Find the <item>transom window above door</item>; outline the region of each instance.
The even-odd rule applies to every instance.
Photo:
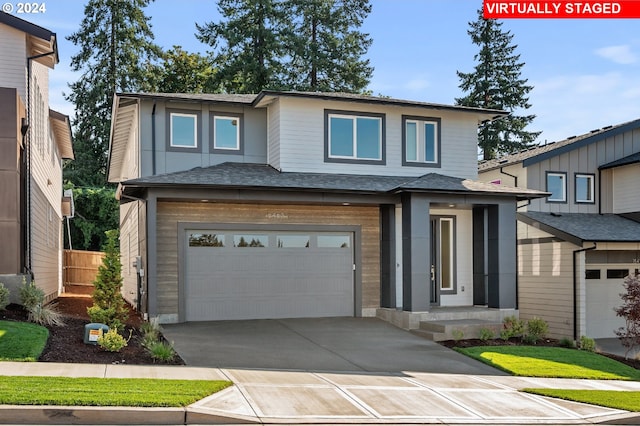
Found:
[[[332,111],[325,111],[325,160],[331,162],[362,162],[378,164],[384,164],[385,160],[384,114],[347,113]]]
[[[440,119],[436,118],[430,118],[403,116],[403,165],[410,166],[440,167]]]

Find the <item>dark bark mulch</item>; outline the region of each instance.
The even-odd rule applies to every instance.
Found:
[[[141,343],[141,335],[139,328],[143,321],[139,313],[130,308],[129,317],[124,330],[121,334],[126,338],[130,338],[126,347],[117,353],[105,351],[97,345],[84,343],[85,325],[91,322],[87,314],[87,308],[92,305],[92,299],[85,297],[63,297],[54,302],[55,308],[64,315],[65,326],[47,326],[49,333],[47,344],[38,361],[45,362],[108,364],[122,364],[145,365],[155,364],[172,365],[185,365],[184,361],[177,355],[172,362],[162,362],[154,360]],[[20,305],[10,304],[4,311],[0,311],[0,320],[27,321],[27,313]]]

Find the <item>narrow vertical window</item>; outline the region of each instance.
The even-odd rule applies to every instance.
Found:
[[[403,116],[403,165],[407,166],[440,167],[440,137],[439,133],[440,119]]]
[[[418,161],[417,148],[417,123],[413,121],[406,121],[406,161]]]
[[[454,245],[453,238],[453,219],[449,218],[442,218],[440,221],[440,290],[453,290],[454,285],[453,280],[454,273],[453,270],[453,249]]]

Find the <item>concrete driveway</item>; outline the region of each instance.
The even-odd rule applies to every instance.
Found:
[[[177,352],[189,366],[244,369],[268,369],[341,372],[400,372],[404,371],[451,374],[499,375],[503,373],[486,365],[468,358],[442,346],[375,318],[316,318],[310,319],[257,320],[203,322],[163,325],[163,336],[173,344]]]

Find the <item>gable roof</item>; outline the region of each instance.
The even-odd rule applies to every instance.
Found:
[[[517,213],[518,220],[537,227],[544,231],[580,246],[585,242],[640,242],[640,223],[615,214],[604,214],[570,213],[554,214],[542,212]]]
[[[139,195],[139,188],[170,188],[174,187],[187,188],[257,189],[266,190],[298,190],[349,193],[386,194],[406,191],[426,191],[453,194],[466,193],[515,196],[521,199],[539,198],[548,194],[539,191],[478,182],[431,173],[421,177],[338,174],[287,172],[281,172],[266,164],[235,163],[228,162],[204,168],[199,167],[189,170],[129,180],[121,183],[122,192],[126,195]]]
[[[54,68],[55,64],[59,62],[56,34],[44,28],[29,22],[7,13],[0,11],[0,23],[11,27],[27,34],[27,47],[29,56],[34,57],[33,60],[42,64],[50,68]]]
[[[55,140],[59,150],[62,159],[74,159],[74,156],[72,144],[72,135],[70,121],[68,116],[50,109],[49,112],[50,124],[55,137]]]
[[[495,159],[480,162],[478,167],[479,171],[487,171],[519,163],[523,163],[524,168],[525,167],[539,162],[608,138],[615,136],[640,127],[640,119],[639,119],[612,126],[606,126],[600,129],[596,129],[579,136],[572,136],[564,140],[537,146]]]
[[[638,163],[640,162],[640,152],[628,156],[611,162],[603,165],[598,168],[602,170],[628,165]]]

